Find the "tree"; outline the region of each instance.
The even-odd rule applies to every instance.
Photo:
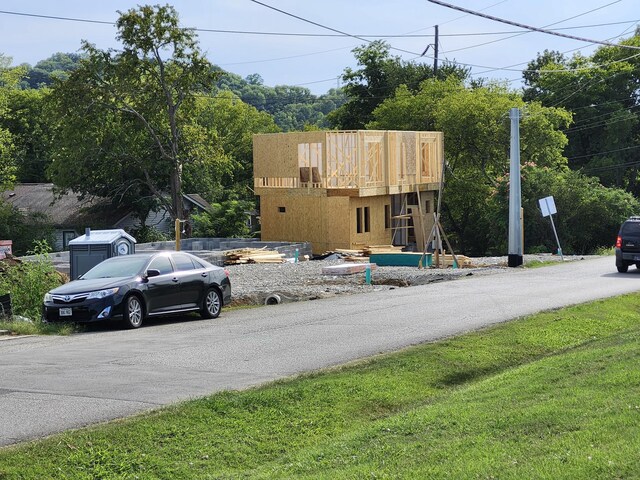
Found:
[[[51,129],[51,122],[46,107],[46,99],[51,90],[47,88],[35,89],[12,89],[7,96],[7,108],[4,116],[0,117],[0,127],[6,129],[11,133],[14,145],[13,152],[16,168],[16,181],[23,183],[36,183],[48,181],[46,171],[50,161],[49,148],[52,134]]]
[[[83,58],[80,67],[71,73],[68,80],[56,83],[52,93],[52,109],[58,121],[53,159],[50,171],[55,183],[62,189],[71,189],[82,194],[124,199],[151,198],[165,207],[173,218],[184,217],[182,194],[184,165],[206,163],[210,157],[216,158],[217,148],[209,139],[205,128],[193,121],[197,98],[210,88],[216,77],[211,65],[199,50],[195,33],[179,26],[178,15],[172,6],[139,6],[121,14],[116,23],[117,37],[124,49],[103,51],[86,41],[82,43]]]
[[[15,149],[13,136],[9,130],[0,123],[0,191],[10,186],[16,179]],[[0,53],[0,119],[5,118],[9,109],[9,99],[11,94],[16,88],[21,78],[24,74],[24,68],[11,68],[11,58],[7,57]]]
[[[511,107],[524,107],[524,103],[518,95],[499,85],[466,88],[460,80],[451,77],[444,81],[427,79],[416,94],[412,94],[406,86],[399,87],[394,96],[381,104],[374,112],[375,120],[366,126],[375,129],[435,130],[444,132],[447,179],[443,196],[443,209],[445,228],[461,250],[470,255],[504,252],[502,239],[506,237],[506,226],[497,218],[496,209],[487,208],[492,198],[500,193],[498,189],[509,170],[509,144],[510,134],[507,114]],[[544,107],[532,102],[528,107],[528,114],[521,122],[521,146],[523,163],[550,168],[557,172],[566,169],[566,161],[561,155],[567,139],[559,130],[569,124],[570,115],[561,109]],[[496,224],[504,228],[502,234],[496,234]]]
[[[432,67],[421,63],[403,61],[400,57],[390,56],[390,47],[386,42],[378,40],[367,45],[355,48],[353,52],[361,68],[357,70],[347,68],[341,78],[345,83],[343,89],[348,99],[346,103],[329,115],[329,122],[333,127],[341,129],[360,129],[373,119],[373,110],[387,98],[393,95],[396,89],[401,85],[405,85],[410,92],[419,91],[421,82],[435,76]],[[468,70],[445,63],[438,71],[438,78],[443,79],[452,76],[462,80],[468,76]]]
[[[64,53],[58,52],[46,59],[38,62],[33,68],[27,67],[27,73],[22,83],[25,87],[34,89],[51,86],[55,79],[63,80],[68,78],[69,74],[79,66],[82,55],[75,53]]]
[[[228,167],[218,178],[218,186],[204,184],[216,176],[202,174],[202,170],[188,167],[185,174],[185,183],[191,186],[191,191],[198,191],[210,202],[242,199],[253,202],[255,198],[252,190],[253,184],[253,152],[252,135],[259,133],[272,133],[280,131],[273,119],[268,113],[262,112],[240,100],[237,96],[228,91],[223,91],[212,97],[203,97],[198,99],[196,117],[198,124],[205,126],[219,147]]]
[[[327,115],[345,102],[346,98],[341,90],[332,89],[324,95],[315,96],[308,89],[295,86],[280,85],[273,87],[264,86],[262,79],[258,74],[252,74],[243,79],[238,75],[220,70],[221,75],[217,82],[217,86],[221,91],[229,90],[235,94],[244,102],[261,111],[267,112],[273,116],[276,123],[283,131],[300,131],[310,125],[321,127],[328,127]]]
[[[249,236],[250,229],[246,222],[247,218],[247,211],[253,208],[253,204],[251,202],[235,200],[231,200],[219,203],[214,203],[211,209],[192,216],[192,220],[194,225],[192,234],[196,237],[235,237],[240,238]]]
[[[598,49],[589,57],[577,54],[569,59],[557,52],[546,51],[530,63],[523,75],[526,87],[524,91],[525,99],[534,99],[545,105],[560,106],[572,112],[574,123],[566,132],[569,141],[565,153],[572,169],[581,169],[587,174],[597,176],[604,185],[620,187],[640,196],[640,188],[637,152],[640,147],[640,94],[637,87],[640,80],[640,59],[632,49],[606,46]],[[640,47],[640,36],[636,34],[620,44]]]

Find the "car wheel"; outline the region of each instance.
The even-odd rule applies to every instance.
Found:
[[[215,288],[210,288],[207,292],[203,301],[201,312],[201,316],[204,318],[215,318],[219,316],[222,306],[222,300],[220,292]]]
[[[628,265],[623,263],[624,264],[618,264],[616,265],[618,272],[622,273],[626,273],[628,270]]]
[[[142,325],[144,317],[144,308],[139,298],[134,295],[128,297],[125,303],[124,315],[124,319],[125,327],[132,329],[138,328]]]

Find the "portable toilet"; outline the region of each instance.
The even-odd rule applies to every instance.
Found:
[[[72,240],[69,242],[70,276],[72,280],[76,279],[85,273],[99,263],[108,258],[135,253],[136,239],[121,229],[107,230],[98,230],[92,231],[87,227],[85,234]]]

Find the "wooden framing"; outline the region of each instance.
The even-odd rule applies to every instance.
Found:
[[[393,228],[385,224],[385,211],[390,212],[396,203],[394,196],[420,191],[423,198],[433,199],[433,191],[438,189],[443,153],[443,137],[441,132],[375,131],[323,131],[254,135],[254,181],[255,193],[260,196],[262,240],[303,241],[311,242],[315,254],[330,250],[359,248],[365,245],[392,243]],[[415,232],[410,235],[398,235],[402,241],[417,240]],[[421,231],[429,224],[428,215],[426,220],[416,218],[415,223],[423,224]]]

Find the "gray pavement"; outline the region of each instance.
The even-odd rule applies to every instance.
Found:
[[[0,445],[7,445],[155,408],[170,403],[229,389],[240,389],[277,379],[480,328],[536,312],[640,290],[640,272],[632,268],[628,274],[616,273],[612,256],[535,269],[513,269],[501,274],[478,277],[470,276],[460,280],[381,292],[272,306],[248,310],[224,311],[217,320],[160,321],[134,331],[102,330],[66,337],[27,337],[0,341]]]

